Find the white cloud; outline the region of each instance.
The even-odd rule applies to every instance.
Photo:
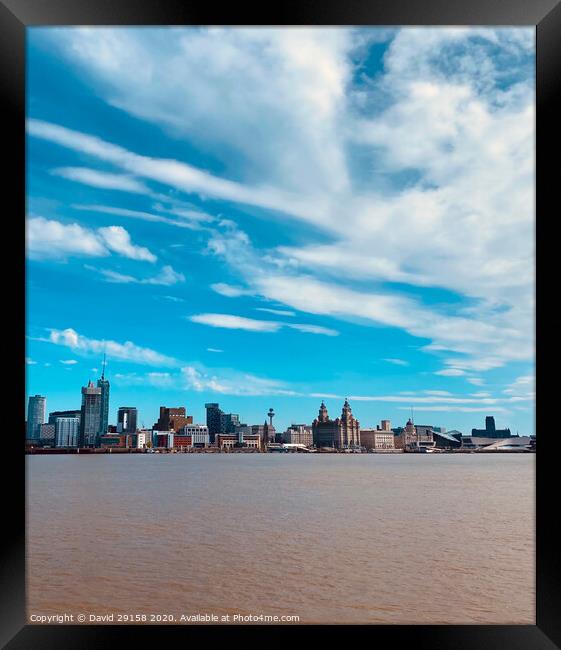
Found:
[[[63,330],[52,329],[46,341],[66,347],[76,352],[80,352],[89,355],[101,355],[106,353],[109,358],[141,364],[150,365],[175,366],[179,364],[177,360],[157,352],[149,348],[141,347],[129,341],[121,343],[110,340],[100,340],[92,339],[80,334],[72,328],[67,328]]]
[[[213,375],[210,371],[192,366],[186,366],[181,369],[182,375],[187,388],[200,392],[205,391],[222,394],[241,395],[278,395],[293,396],[297,393],[284,387],[284,383],[249,374],[224,370],[221,376]]]
[[[238,297],[244,295],[249,295],[253,292],[242,287],[233,286],[225,283],[215,283],[210,285],[212,290],[221,295],[228,297]]]
[[[296,315],[295,312],[287,310],[276,309],[272,308],[267,308],[257,307],[256,310],[282,316],[292,317]]]
[[[457,368],[451,368],[447,369],[443,369],[439,371],[436,371],[434,374],[442,376],[454,377],[455,376],[462,376],[466,374],[465,371]]]
[[[281,326],[279,323],[272,321],[266,321],[246,318],[244,317],[226,314],[207,313],[205,314],[198,314],[188,317],[192,322],[208,325],[215,327],[230,329],[238,329],[261,332],[277,332]]]
[[[196,314],[187,318],[193,322],[208,325],[215,327],[230,329],[238,329],[261,332],[278,332],[282,327],[286,327],[306,333],[316,334],[330,336],[337,336],[339,333],[335,330],[325,327],[308,324],[286,323],[275,321],[266,321],[227,314],[207,313],[205,314]]]
[[[69,365],[74,365],[78,363],[78,361],[76,360],[71,359],[69,360],[60,360],[61,365],[62,364]]]
[[[145,284],[152,285],[171,286],[175,284],[185,282],[185,277],[182,273],[175,271],[170,265],[165,265],[157,275],[145,278],[140,278],[130,275],[124,274],[108,269],[98,269],[89,266],[85,267],[100,274],[105,278],[107,282],[127,284]]]
[[[86,168],[74,167],[65,167],[52,170],[53,174],[78,182],[98,188],[119,190],[138,193],[148,193],[148,188],[133,177],[129,175],[118,174]]]
[[[195,223],[181,219],[171,219],[168,217],[148,212],[95,204],[89,205],[74,204],[72,207],[75,209],[119,216],[151,222],[161,223],[182,229],[195,230],[200,230],[201,228],[198,223]],[[175,244],[171,246],[181,246],[184,244]]]
[[[395,365],[404,366],[410,366],[409,362],[402,359],[394,358],[386,358],[382,360]]]
[[[33,360],[32,358],[28,357],[26,357],[25,362],[28,365],[35,365],[39,362]]]
[[[222,353],[223,351],[222,349],[212,348],[207,348],[207,351],[213,353]]]
[[[320,326],[305,324],[292,324],[288,323],[284,326],[306,333],[316,334],[330,336],[338,336],[339,332],[333,329]]]
[[[454,358],[444,359],[444,376],[465,376],[534,357],[534,129],[533,30],[514,28],[420,28],[399,29],[383,37],[391,40],[380,75],[354,84],[360,45],[380,32],[348,29],[245,29],[153,30],[77,29],[55,31],[58,45],[97,82],[98,91],[114,105],[196,143],[198,147],[215,156],[225,155],[223,179],[179,161],[156,159],[56,125],[29,120],[28,132],[115,165],[121,172],[167,184],[176,189],[277,210],[319,227],[328,243],[284,245],[269,253],[266,271],[251,258],[263,260],[263,251],[237,258],[229,253],[244,243],[241,234],[228,243],[216,236],[208,249],[224,258],[255,294],[302,311],[399,328],[428,341],[425,352],[454,352]],[[448,289],[464,301],[439,308],[395,295],[387,282]],[[358,176],[350,163],[355,149],[366,162]]]
[[[142,261],[155,262],[158,258],[146,248],[142,247],[134,246],[131,241],[129,233],[123,228],[119,226],[100,227],[97,231],[100,236],[109,250],[128,258]]]
[[[102,257],[108,256],[112,252],[131,259],[153,262],[157,259],[147,248],[137,246],[132,243],[129,233],[123,228],[119,226],[112,226],[95,230],[88,229],[76,223],[70,224],[64,224],[58,221],[46,219],[42,217],[32,217],[27,220],[27,254],[34,259],[64,259],[70,256],[79,256]]]

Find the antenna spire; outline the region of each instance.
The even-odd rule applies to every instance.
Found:
[[[106,354],[104,350],[102,369],[102,372],[101,379],[104,380],[106,361]]]

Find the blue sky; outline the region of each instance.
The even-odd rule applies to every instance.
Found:
[[[120,405],[138,406],[143,424],[152,426],[160,405],[185,405],[196,421],[204,422],[204,402],[216,401],[248,423],[262,423],[269,407],[275,407],[278,427],[314,419],[323,396],[332,415],[339,415],[345,396],[364,427],[385,419],[402,426],[414,407],[415,421],[468,431],[492,414],[498,423],[522,434],[534,433],[534,28],[283,28],[210,29],[180,28],[29,28],[27,91],[27,393],[47,395],[47,410],[78,408],[81,386],[99,376],[104,348],[111,387],[110,423]]]

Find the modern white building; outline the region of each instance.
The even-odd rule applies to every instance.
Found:
[[[181,435],[188,435],[192,436],[192,446],[208,446],[210,442],[209,430],[207,425],[197,424],[190,424],[184,426],[181,430]]]
[[[80,418],[74,418],[58,417],[55,421],[55,447],[77,447],[78,443],[80,426]]]

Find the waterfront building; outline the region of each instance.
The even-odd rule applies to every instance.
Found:
[[[210,439],[207,425],[197,424],[193,424],[189,425],[185,425],[180,431],[182,435],[189,436],[192,438],[192,442],[193,446],[198,447],[207,447],[210,443]]]
[[[154,424],[153,429],[160,431],[170,431],[177,432],[186,425],[193,424],[193,417],[186,415],[186,411],[185,407],[169,408],[161,405],[160,410],[160,415],[158,421]]]
[[[55,425],[48,423],[44,423],[40,425],[40,431],[39,438],[43,445],[55,445]]]
[[[478,429],[474,428],[471,433],[472,437],[502,438],[506,438],[511,437],[511,433],[510,429],[496,429],[494,416],[487,416],[485,419],[485,429]]]
[[[57,417],[55,421],[55,447],[78,447],[80,428],[80,417]]]
[[[102,387],[95,387],[90,380],[87,387],[82,387],[82,403],[80,421],[79,447],[89,447],[98,446],[101,428]]]
[[[253,448],[260,449],[262,445],[262,441],[261,436],[252,434],[244,434],[242,443],[244,447],[248,447]]]
[[[34,396],[30,396],[28,402],[28,413],[26,431],[26,438],[29,440],[39,440],[40,436],[40,425],[45,422],[46,402],[46,396],[36,395]]]
[[[178,449],[187,448],[191,448],[193,445],[193,437],[190,435],[185,435],[176,433],[172,434],[172,438],[171,442],[170,447]]]
[[[439,431],[433,429],[432,433],[435,444],[436,447],[442,449],[454,449],[462,447],[462,434],[459,432],[449,431],[451,432]]]
[[[174,431],[164,431],[152,430],[153,442],[153,447],[158,448],[169,448],[173,447]]]
[[[99,443],[101,448],[107,448],[111,447],[126,448],[127,438],[126,434],[107,433],[99,437]]]
[[[332,420],[329,418],[327,408],[322,400],[317,419],[312,422],[313,441],[316,447],[329,447],[338,449],[355,448],[360,447],[360,428],[359,421],[352,415],[352,411],[348,400],[346,399],[343,406],[341,417]]]
[[[435,445],[432,429],[428,429],[424,424],[422,430],[418,431],[410,417],[405,427],[395,438],[395,447],[407,451],[417,451],[423,447],[434,447]]]
[[[118,408],[117,417],[117,431],[121,433],[132,433],[136,432],[137,426],[137,407],[128,407],[124,406]]]
[[[232,448],[238,444],[239,439],[236,434],[217,434],[215,437],[216,446],[219,448]]]
[[[81,410],[66,410],[64,411],[55,411],[49,413],[48,422],[50,424],[56,424],[57,418],[78,418],[79,420],[81,414]]]
[[[313,446],[313,434],[311,426],[303,424],[291,424],[283,434],[283,442],[289,444],[301,444],[307,447]]]
[[[150,439],[151,431],[149,430],[140,430],[136,432],[136,447],[140,449],[146,448]]]
[[[390,420],[381,420],[381,424],[380,429],[381,431],[390,432],[391,432],[391,424]]]
[[[360,429],[360,445],[369,451],[372,450],[394,449],[394,433],[390,430],[384,430],[378,428],[374,429]]]

